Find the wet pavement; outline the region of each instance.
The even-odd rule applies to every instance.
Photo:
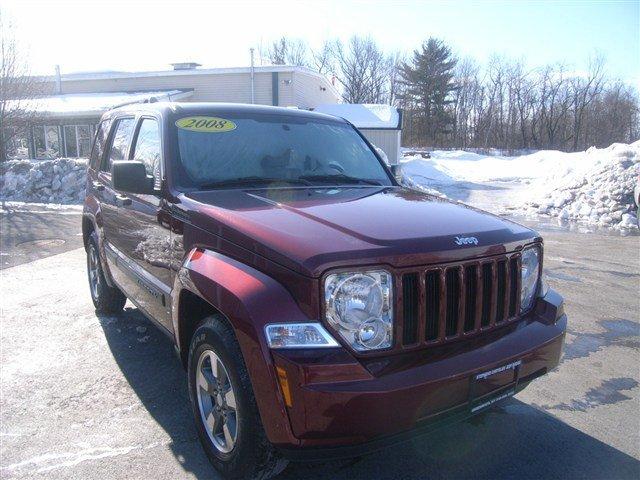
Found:
[[[80,206],[61,207],[55,208],[41,204],[20,204],[0,202],[0,270],[81,247],[82,245],[81,226],[82,210]]]
[[[93,311],[86,281],[84,252],[80,245],[80,214],[19,212],[1,213],[3,266],[0,278],[2,292],[0,438],[0,478],[40,479],[219,478],[209,465],[197,441],[189,406],[185,377],[169,340],[129,304],[122,315],[98,318]],[[350,461],[290,465],[281,479],[542,479],[640,479],[640,237],[578,232],[526,221],[545,237],[545,267],[550,285],[565,296],[569,325],[566,348],[560,367],[489,412],[425,438]],[[42,248],[24,245],[25,241],[63,239],[66,243]]]

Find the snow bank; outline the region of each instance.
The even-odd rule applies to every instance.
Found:
[[[430,152],[432,158],[426,159],[419,155],[407,155],[400,161],[403,183],[411,187],[443,196],[459,193],[460,189],[474,190],[487,185],[509,185],[508,189],[496,188],[497,195],[504,191],[510,198],[495,198],[495,204],[507,205],[512,213],[524,215],[543,215],[617,228],[636,228],[636,221],[633,194],[634,187],[640,173],[640,140],[630,145],[616,143],[605,149],[592,148],[584,152],[567,153],[556,151],[539,151],[531,154],[514,157],[495,155],[485,155],[459,150]]]
[[[80,159],[61,158],[50,160],[12,160],[0,164],[0,199],[5,200],[48,203],[69,204],[81,203],[84,198],[85,192],[87,159]]]
[[[576,220],[588,223],[619,228],[637,228],[636,209],[633,197],[634,188],[640,174],[640,141],[630,145],[622,144],[614,144],[605,149],[592,148],[579,154],[570,154],[577,157],[578,161],[573,160],[560,165],[549,165],[553,172],[531,185],[531,198],[524,206],[528,212],[557,217],[562,220]]]

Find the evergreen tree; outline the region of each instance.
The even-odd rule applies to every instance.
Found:
[[[401,99],[405,107],[410,110],[414,110],[421,118],[419,127],[426,141],[432,143],[438,139],[439,135],[450,131],[454,121],[450,111],[447,107],[452,101],[452,94],[456,88],[454,81],[454,69],[457,63],[449,47],[441,40],[430,38],[419,49],[414,51],[413,56],[410,62],[402,64],[400,68],[400,82],[403,88]]]

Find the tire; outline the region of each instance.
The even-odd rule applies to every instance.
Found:
[[[126,297],[119,288],[109,286],[106,281],[102,265],[100,259],[97,235],[95,231],[90,234],[87,250],[87,271],[91,296],[96,312],[100,314],[116,314],[121,312],[126,302]]]
[[[188,381],[190,398],[197,431],[204,450],[211,463],[225,478],[266,480],[282,472],[288,463],[276,451],[266,437],[259,414],[248,373],[238,343],[232,330],[219,314],[204,318],[194,333],[190,345],[188,361]],[[212,366],[216,362],[216,376]]]

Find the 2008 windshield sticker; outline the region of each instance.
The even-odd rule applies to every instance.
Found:
[[[189,117],[182,118],[176,121],[175,124],[178,128],[196,132],[217,133],[228,132],[236,129],[237,125],[233,122],[223,118],[203,116],[195,116]]]

